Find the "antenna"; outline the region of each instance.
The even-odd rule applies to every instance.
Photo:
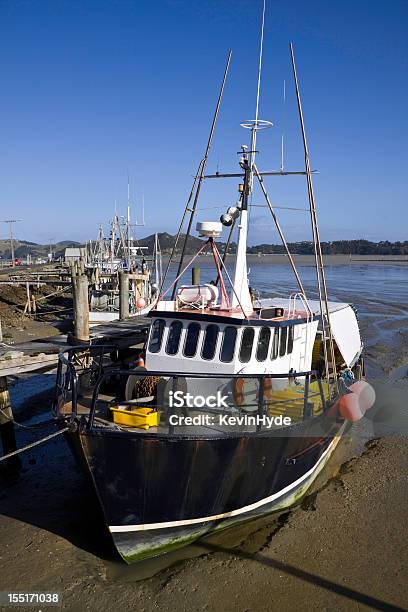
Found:
[[[14,223],[22,221],[21,219],[11,219],[7,220],[2,221],[10,226],[9,227],[9,235],[11,251],[12,267],[15,267],[15,261],[14,244],[13,229],[13,225]]]
[[[260,92],[260,88],[262,68],[263,49],[264,29],[265,16],[266,4],[266,0],[264,0],[263,4],[262,21],[261,31],[260,52],[259,58],[258,77],[257,92],[256,105],[256,109],[255,120],[258,121],[259,104]]]
[[[128,207],[130,204],[130,181],[129,172],[127,169],[127,195]]]
[[[269,121],[259,120],[259,107],[260,91],[262,70],[263,50],[264,31],[266,6],[266,0],[263,0],[263,2],[260,45],[258,69],[257,91],[256,100],[255,119],[246,121],[240,124],[243,127],[251,130],[251,145],[249,153],[249,165],[251,176],[250,175],[249,186],[250,190],[252,190],[253,180],[253,167],[255,162],[256,148],[256,133],[258,130],[270,128],[273,124]]]
[[[145,226],[145,205],[144,196],[144,192],[142,192],[142,221],[141,225],[144,226]]]
[[[281,147],[281,171],[283,174],[284,170],[284,147],[285,125],[285,113],[286,91],[286,82],[284,79],[283,84],[283,101],[282,126]]]

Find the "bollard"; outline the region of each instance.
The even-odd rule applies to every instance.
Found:
[[[89,312],[88,289],[88,280],[86,275],[74,275],[72,278],[73,302],[74,306],[74,336],[76,341],[83,342],[89,342]]]
[[[119,319],[127,319],[129,316],[129,273],[121,272],[119,276]]]

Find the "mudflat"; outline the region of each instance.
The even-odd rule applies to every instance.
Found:
[[[395,284],[390,295],[357,295],[366,350],[368,379],[374,384],[379,397],[376,418],[354,425],[340,442],[334,454],[302,502],[294,508],[220,533],[170,556],[132,566],[125,566],[116,555],[93,494],[78,469],[65,442],[60,438],[23,455],[23,471],[18,482],[2,481],[0,495],[0,591],[59,592],[62,610],[138,610],[142,612],[175,610],[198,611],[335,610],[406,610],[408,606],[408,401],[408,320],[405,302],[395,300]],[[40,401],[30,400],[30,406],[37,417],[49,403],[51,397],[43,390]],[[22,445],[47,432],[20,429],[17,442]]]

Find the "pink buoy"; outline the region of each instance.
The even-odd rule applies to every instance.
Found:
[[[355,422],[361,419],[370,408],[374,405],[376,397],[373,387],[365,381],[360,380],[352,384],[349,388],[350,392],[342,396],[337,403],[339,412],[344,419]]]
[[[141,309],[145,307],[146,305],[146,300],[143,298],[141,297],[137,299],[136,303],[137,309]]]
[[[357,422],[364,416],[364,412],[361,408],[360,404],[359,397],[356,393],[347,393],[341,397],[338,403],[338,408],[340,413],[343,418],[349,421],[353,422]]]
[[[365,381],[361,380],[352,384],[349,388],[352,392],[358,396],[360,409],[364,413],[368,410],[374,405],[376,397],[374,388],[368,383]]]

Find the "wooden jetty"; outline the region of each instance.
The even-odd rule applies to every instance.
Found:
[[[69,348],[68,335],[59,335],[40,340],[18,343],[0,348],[0,377],[14,375],[39,370],[46,371],[56,366],[59,352]],[[90,344],[113,344],[121,348],[137,348],[142,345],[146,337],[149,323],[149,319],[144,317],[136,317],[128,319],[95,326],[90,329]]]
[[[141,316],[129,318],[129,284],[128,275],[122,275],[121,281],[120,304],[121,320],[89,327],[89,308],[88,279],[83,270],[83,261],[81,265],[77,271],[71,269],[71,279],[69,283],[72,287],[73,298],[74,326],[73,333],[12,344],[0,343],[0,438],[3,454],[0,461],[7,461],[8,468],[18,470],[21,465],[17,456],[16,439],[14,429],[15,424],[8,386],[8,377],[31,372],[45,372],[56,368],[59,353],[76,345],[84,346],[111,345],[119,349],[139,349],[143,347],[148,333],[149,319]],[[33,278],[26,274],[26,278],[19,277],[0,281],[1,284],[25,284],[27,289],[27,301],[24,313],[35,311],[35,301],[30,298],[30,285],[49,283],[52,279],[40,277]],[[66,281],[62,276],[51,283],[58,285],[58,293],[64,292]]]

